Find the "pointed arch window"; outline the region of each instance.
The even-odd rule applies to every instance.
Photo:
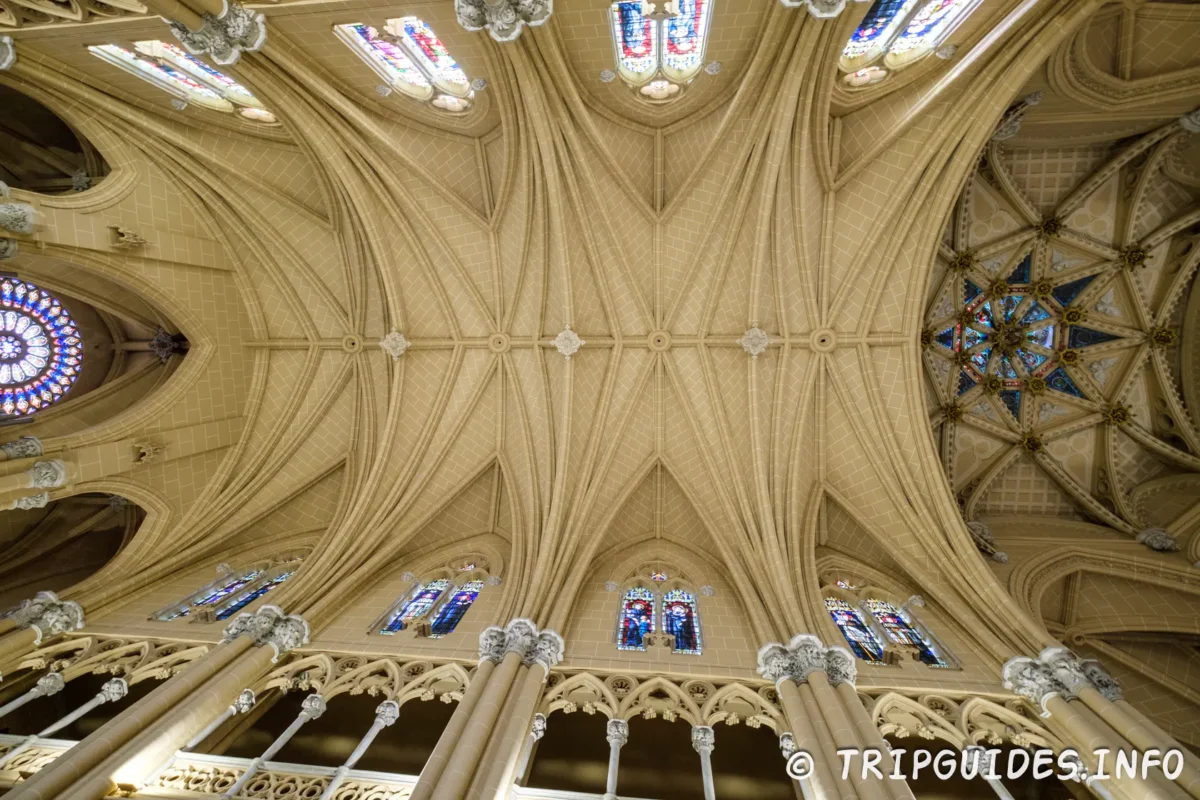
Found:
[[[662,0],[663,11],[656,12],[654,4],[646,2],[615,2],[609,8],[610,26],[617,72],[626,83],[651,100],[667,100],[677,95],[683,86],[692,80],[702,67],[707,44],[712,0]]]
[[[702,649],[699,615],[695,596],[690,592],[679,588],[666,591],[663,600],[663,631],[668,634],[674,636],[674,652],[699,655]]]
[[[937,651],[934,647],[917,629],[902,611],[890,603],[876,599],[865,599],[864,604],[883,628],[889,639],[896,644],[914,649],[918,659],[929,666],[938,667],[949,667],[948,663]]]
[[[460,112],[469,109],[474,94],[469,79],[428,23],[415,16],[389,19],[383,31],[362,23],[334,25],[335,34],[345,43],[386,82],[385,87],[451,112]]]
[[[243,86],[198,58],[172,44],[156,40],[136,41],[132,50],[111,44],[89,46],[88,50],[95,56],[155,85],[186,103],[226,113],[236,112],[243,117],[259,122],[276,122],[275,118],[252,93]]]
[[[215,616],[217,620],[225,620],[285,582],[294,574],[294,570],[290,570],[269,578],[239,595],[233,602],[220,609]]]
[[[845,46],[839,62],[840,69],[845,73],[844,82],[852,87],[875,83],[887,77],[889,72],[901,69],[933,52],[983,0],[875,0],[861,23]]]
[[[858,610],[845,600],[837,597],[825,597],[825,606],[852,650],[858,658],[871,663],[884,663],[884,649],[882,643],[868,627]]]
[[[618,650],[645,650],[644,637],[655,630],[655,595],[651,590],[643,587],[633,587],[625,593],[622,602],[618,634]]]
[[[382,634],[392,634],[406,628],[409,622],[425,617],[450,586],[450,581],[446,579],[435,579],[420,587],[412,597],[400,607],[390,619],[378,630]]]
[[[204,588],[182,604],[155,616],[155,619],[166,621],[191,614],[198,609],[217,605],[258,579],[263,573],[263,569],[256,567],[239,574],[231,574]]]
[[[438,612],[430,628],[430,638],[439,638],[453,632],[469,608],[477,598],[484,585],[483,581],[469,581],[460,586]]]

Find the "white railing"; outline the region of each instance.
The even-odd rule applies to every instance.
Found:
[[[53,761],[76,744],[75,740],[39,739],[34,744],[13,757],[0,767],[0,787],[9,788],[19,781],[26,779]],[[0,734],[0,757],[19,747],[26,741],[27,737],[18,735]]]
[[[250,766],[251,759],[191,753],[182,753],[138,794],[145,797],[172,798],[216,797],[229,789]],[[245,785],[236,797],[246,800],[293,800],[299,797],[319,797],[335,774],[335,768],[267,761]],[[407,800],[417,781],[417,776],[352,769],[334,793],[332,800]]]

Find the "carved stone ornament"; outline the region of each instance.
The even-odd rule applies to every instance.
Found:
[[[847,0],[780,0],[784,6],[793,8],[806,7],[812,16],[823,19],[834,18],[840,15],[845,7]],[[855,0],[860,3],[866,0]]]
[[[395,723],[398,719],[400,714],[400,708],[398,703],[392,700],[388,700],[381,703],[375,710],[375,720],[380,723],[385,727],[389,727]]]
[[[18,254],[18,244],[17,240],[10,238],[0,238],[0,260],[5,260],[13,258]]]
[[[145,464],[155,461],[164,450],[166,446],[149,441],[133,442],[134,456],[134,464]]]
[[[599,73],[599,79],[604,83],[611,83],[616,77],[616,73],[610,69],[602,69]]]
[[[610,745],[615,745],[619,748],[624,746],[628,740],[629,728],[626,720],[618,718],[608,719],[606,731],[606,739]]]
[[[782,755],[786,759],[790,759],[792,755],[796,752],[797,748],[793,734],[789,732],[785,732],[779,736],[779,744]]]
[[[240,693],[231,706],[235,713],[244,714],[253,709],[256,703],[256,696],[252,689],[247,688]]]
[[[694,750],[699,753],[709,752],[710,753],[715,749],[715,738],[712,726],[694,726],[692,729],[692,745]]]
[[[705,585],[700,587],[700,594],[706,597],[710,597],[715,596],[716,592],[714,587],[710,585]]]
[[[33,206],[27,203],[19,202],[2,202],[0,206],[0,228],[19,234],[32,234],[35,220],[35,211]]]
[[[84,628],[84,611],[78,603],[71,601],[61,601],[54,592],[41,591],[32,599],[27,599],[11,616],[15,623],[22,628],[33,628],[36,632],[35,645],[40,644],[43,637],[54,636],[70,630],[78,630]]]
[[[0,36],[0,71],[9,69],[15,63],[16,59],[15,48],[11,36]]]
[[[61,673],[55,672],[50,672],[40,678],[32,691],[38,697],[50,696],[59,693],[65,686],[65,681]]]
[[[992,560],[998,563],[1007,563],[1009,559],[1006,553],[996,550],[993,537],[988,526],[983,521],[973,520],[966,523],[967,527],[978,550]]]
[[[553,342],[558,352],[565,357],[568,361],[586,342],[580,338],[578,334],[571,330],[570,326],[566,325],[563,330],[558,333]]]
[[[264,16],[260,13],[249,10],[233,0],[227,0],[225,10],[219,17],[210,13],[203,14],[203,25],[199,31],[192,31],[180,21],[167,20],[169,27],[187,51],[193,55],[209,54],[217,65],[230,65],[236,63],[243,51],[251,52],[259,50],[265,42],[267,35]]]
[[[60,460],[36,461],[31,468],[25,472],[29,478],[29,486],[33,488],[46,489],[59,488],[67,483],[67,472],[66,465]]]
[[[493,39],[502,42],[515,40],[521,33],[525,25],[536,26],[543,24],[550,16],[553,10],[552,0],[455,0],[455,10],[459,24],[468,31],[487,30]]]
[[[50,499],[50,495],[47,491],[35,494],[26,496],[19,498],[13,502],[12,509],[27,510],[47,507]]]
[[[242,636],[250,636],[255,646],[270,645],[274,651],[273,664],[282,655],[309,642],[310,630],[308,623],[299,615],[285,615],[282,609],[274,605],[264,605],[254,613],[244,612],[236,618],[225,628],[222,643],[229,643]]]
[[[1193,134],[1200,134],[1200,108],[1181,116],[1179,120],[1181,128],[1186,131]],[[3,49],[0,45],[0,60],[3,56]],[[2,69],[3,65],[0,65],[0,69]]]
[[[995,759],[996,753],[989,753],[987,749],[978,745],[970,745],[963,748],[963,752],[967,757],[964,764],[972,764],[976,775],[981,775],[994,774],[995,770]]]
[[[504,629],[497,626],[490,626],[481,632],[479,640],[479,658],[481,662],[487,660],[499,662],[504,656],[507,637]]]
[[[1031,658],[1018,656],[1005,663],[1002,673],[1004,687],[1009,690],[1030,700],[1042,710],[1044,716],[1050,716],[1044,705],[1051,697],[1062,696],[1066,693],[1065,687],[1055,677],[1051,669]]]
[[[756,360],[758,356],[765,352],[769,345],[769,337],[767,333],[756,326],[746,330],[744,334],[738,341],[746,353]]]
[[[159,359],[161,363],[167,363],[173,355],[182,350],[182,345],[174,336],[164,329],[159,326],[149,344],[150,349]]]
[[[107,505],[110,510],[115,513],[122,513],[129,505],[129,501],[125,498],[118,495],[110,495],[107,502]],[[218,573],[221,574],[219,570],[218,567]]]
[[[1111,702],[1123,699],[1123,694],[1119,683],[1098,660],[1091,659],[1079,661],[1081,669],[1092,685],[1098,692]]]
[[[993,141],[1004,141],[1013,138],[1019,133],[1025,111],[1029,108],[1037,105],[1041,102],[1043,95],[1040,91],[1029,94],[1013,105],[1005,112],[991,137]]]
[[[404,354],[411,344],[401,332],[394,328],[389,333],[380,340],[379,345],[395,362]]]
[[[1158,552],[1175,552],[1180,549],[1176,539],[1163,528],[1151,527],[1143,530],[1135,537],[1137,541]]]
[[[857,674],[857,669],[854,656],[847,649],[840,647],[829,647],[825,655],[825,670],[831,684],[847,683],[854,687]]]
[[[186,99],[179,98],[175,98],[170,101],[171,107],[177,111],[184,111],[188,107],[188,103]]]
[[[125,697],[128,693],[128,684],[123,678],[114,678],[104,683],[97,697],[103,698],[103,702],[115,702]]]
[[[35,436],[23,436],[16,440],[0,445],[0,450],[4,451],[9,460],[34,457],[43,455],[43,447],[41,441]]]
[[[556,632],[549,630],[544,630],[539,633],[533,652],[522,661],[529,666],[535,663],[540,664],[544,667],[547,673],[562,660],[565,647],[564,639]]]
[[[302,709],[301,714],[305,716],[310,720],[315,720],[320,718],[327,708],[326,701],[322,695],[314,693],[306,696],[302,702]]]
[[[92,186],[91,178],[85,170],[81,169],[72,174],[72,189],[76,192],[82,192],[88,190]]]
[[[1039,655],[1038,660],[1052,671],[1056,680],[1069,691],[1071,696],[1075,696],[1082,687],[1089,686],[1091,682],[1084,672],[1079,660],[1071,651],[1064,647],[1047,647]]]
[[[949,60],[953,58],[956,53],[958,48],[957,45],[948,43],[940,46],[934,51],[936,57],[942,60]]]
[[[536,713],[533,719],[530,734],[536,742],[544,737],[547,728],[547,720],[544,714]]]
[[[619,588],[619,584],[616,581],[610,580],[605,583],[604,588],[606,592],[615,592]]]
[[[401,574],[401,581],[408,583],[412,583],[415,579],[415,575],[412,571],[407,571]]]

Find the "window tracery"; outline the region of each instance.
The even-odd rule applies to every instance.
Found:
[[[28,415],[45,408],[60,400],[74,384],[81,370],[83,358],[83,342],[75,323],[58,298],[34,284],[6,277],[0,284],[0,410],[9,415]]]
[[[274,123],[276,119],[249,90],[223,73],[211,67],[207,63],[172,44],[155,40],[135,41],[133,51],[113,44],[89,46],[88,50],[94,55],[168,92],[186,103],[192,103],[205,108],[226,113],[236,112],[245,118],[264,123]]]
[[[404,629],[408,623],[426,616],[450,586],[450,581],[446,579],[436,579],[418,587],[417,591],[405,602],[379,630],[380,634],[392,634]]]
[[[663,11],[657,11],[653,3],[645,2],[614,2],[609,9],[610,26],[617,72],[625,82],[650,100],[662,101],[677,96],[683,87],[695,77],[703,65],[711,13],[711,0],[663,0]]]
[[[956,28],[983,0],[876,0],[846,45],[839,62],[845,84],[851,87],[871,85],[885,79],[892,72],[902,69],[934,52]]]
[[[428,102],[435,107],[451,112],[462,112],[470,108],[474,92],[469,79],[428,23],[415,16],[389,19],[383,31],[362,23],[341,24],[334,27],[335,34],[344,42],[386,82],[386,88],[395,89],[412,98]]]

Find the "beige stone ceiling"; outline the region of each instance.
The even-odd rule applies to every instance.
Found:
[[[549,23],[504,46],[456,27],[449,4],[286,3],[268,8],[269,43],[231,69],[282,121],[268,128],[201,110],[172,111],[165,94],[89,56],[85,44],[168,37],[161,21],[134,17],[96,25],[18,29],[18,65],[0,80],[29,93],[82,130],[131,189],[124,198],[99,194],[89,213],[121,217],[151,238],[179,235],[177,250],[111,260],[72,249],[64,254],[155,301],[195,345],[153,409],[133,407],[118,417],[120,430],[164,431],[220,416],[241,425],[233,443],[128,476],[163,505],[114,563],[76,592],[102,616],[134,590],[228,552],[320,537],[299,576],[275,593],[278,603],[324,625],[352,594],[385,580],[409,560],[492,531],[510,547],[496,620],[520,614],[563,628],[582,587],[626,551],[677,548],[727,581],[757,643],[809,630],[836,637],[819,599],[819,546],[903,575],[987,661],[1037,649],[1049,637],[980,559],[963,525],[954,491],[1010,445],[999,424],[958,445],[948,483],[930,426],[919,340],[943,231],[966,185],[975,215],[987,205],[1003,218],[981,243],[1029,226],[1026,204],[989,188],[974,167],[998,119],[1014,98],[1043,87],[1048,97],[993,157],[1039,214],[1112,156],[1116,138],[1162,130],[1163,171],[1194,175],[1196,148],[1174,121],[1194,103],[1196,82],[1184,55],[1199,26],[1193,8],[1132,2],[1134,31],[1156,25],[1158,62],[1125,75],[1100,29],[1114,13],[1094,2],[992,0],[960,34],[956,59],[929,61],[859,95],[840,89],[835,59],[855,19],[825,22],[765,0],[718,2],[708,57],[724,63],[718,76],[700,75],[675,106],[651,107],[596,74],[612,62],[603,12],[566,0]],[[372,75],[329,31],[333,23],[381,21],[402,11],[430,20],[469,75],[490,81],[471,113],[456,118],[395,96],[381,101]],[[1016,463],[979,495],[983,507],[1051,515],[1078,514],[1057,483]],[[1146,231],[1191,203],[1195,185],[1169,177],[1133,211],[1097,212],[1095,224],[1120,225],[1152,208]],[[1141,441],[1112,455],[1124,503],[1137,484],[1160,476]],[[1095,435],[1065,457],[1083,482],[1099,465]],[[1108,51],[1111,81],[1084,92],[1077,73]],[[768,351],[752,359],[737,341],[753,325],[771,335]],[[551,342],[567,324],[587,343],[567,361]],[[395,327],[413,346],[394,362],[376,343]],[[1162,380],[1136,382],[1146,421]],[[1157,312],[1172,294],[1155,283],[1146,306]],[[17,266],[37,276],[50,270],[23,255]],[[1195,469],[1180,455],[1168,470]],[[1072,61],[1085,44],[1091,62]]]

